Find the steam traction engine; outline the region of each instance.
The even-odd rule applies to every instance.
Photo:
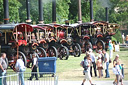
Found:
[[[27,65],[29,68],[29,62],[30,62],[32,57],[31,55],[34,51],[36,54],[37,50],[36,52],[37,49],[33,49],[34,44],[32,43],[31,42],[31,36],[30,38],[31,33],[33,30],[31,26],[27,24],[7,24],[3,25],[0,25],[0,29],[2,32],[2,36],[0,38],[1,50],[2,48],[1,52],[5,52],[7,55],[8,60],[9,64],[10,67],[14,69],[14,66],[16,62],[18,54],[19,55],[21,55],[25,65]]]
[[[72,37],[73,37],[72,34],[74,30],[73,26],[66,25],[62,25],[64,26],[60,27],[57,29],[59,33],[59,43],[62,45],[67,47],[69,51],[70,54],[74,55],[74,57],[80,57],[81,53],[81,48],[79,44],[75,42],[74,41]]]

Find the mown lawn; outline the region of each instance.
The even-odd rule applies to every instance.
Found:
[[[84,76],[83,73],[83,69],[80,65],[80,63],[83,59],[85,55],[86,54],[82,54],[80,57],[76,57],[70,56],[68,60],[61,60],[57,59],[56,72],[56,73],[59,78],[59,80],[75,80],[73,81],[78,80],[83,80]],[[128,48],[121,48],[119,52],[114,52],[112,60],[114,59],[115,55],[118,54],[120,55],[121,63],[124,64],[124,68],[125,76],[124,80],[128,80]],[[110,74],[110,78],[107,78],[107,79],[103,77],[104,78],[100,78],[100,79],[96,77],[92,77],[93,80],[114,80],[115,76],[112,71],[112,68],[113,66],[111,62],[109,69]],[[31,72],[30,68],[27,68],[26,72]],[[8,72],[14,72],[10,69],[8,69]],[[30,77],[30,76],[31,75],[27,76]],[[104,75],[105,77],[105,72]],[[104,70],[103,71],[104,73]]]
[[[83,73],[83,69],[80,65],[80,63],[83,59],[85,55],[86,54],[82,54],[80,57],[76,57],[70,56],[68,60],[59,60],[58,58],[57,63],[57,74],[59,78],[59,80],[82,80],[84,78]],[[121,48],[119,52],[114,52],[112,60],[114,59],[115,55],[118,54],[120,55],[121,63],[124,64],[124,68],[125,76],[124,80],[128,80],[128,48],[123,48],[123,49]],[[112,71],[112,66],[113,68],[112,62],[109,67],[110,76],[111,77],[107,79],[103,77],[103,78],[100,79],[96,77],[92,77],[94,81],[95,80],[114,80],[115,76]],[[105,77],[105,72],[104,75]],[[104,70],[103,71],[104,73]]]

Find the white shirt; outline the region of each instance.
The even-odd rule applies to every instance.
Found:
[[[107,62],[109,62],[109,57],[108,53],[105,53],[105,57],[104,55],[105,59],[107,59],[106,63]]]
[[[94,53],[90,53],[90,55],[92,62],[95,62],[95,57]]]
[[[35,56],[33,64],[34,65],[38,64],[37,63],[37,58]]]
[[[120,65],[117,65],[115,66],[116,72],[117,75],[122,75],[121,70],[119,66]]]
[[[18,70],[25,68],[24,63],[22,59],[18,59],[16,63],[15,68]]]

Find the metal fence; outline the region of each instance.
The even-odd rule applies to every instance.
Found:
[[[58,78],[55,74],[51,73],[38,72],[37,75],[38,73],[38,79],[37,81],[34,75],[34,78],[31,80],[28,79],[30,78],[32,74],[36,74],[34,72],[30,73],[31,72],[24,72],[24,81],[25,85],[58,85]],[[7,77],[6,78],[6,81],[7,85],[20,85],[19,78],[19,73],[15,73],[14,72],[10,73],[7,73],[6,76],[4,76],[0,77],[1,83],[3,83],[3,78]],[[0,84],[0,85],[4,85],[2,84]]]

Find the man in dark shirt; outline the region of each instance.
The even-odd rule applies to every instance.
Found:
[[[36,81],[37,79],[38,81],[37,68],[37,58],[35,53],[33,53],[32,58],[33,56],[32,63],[32,69],[31,67],[32,72],[31,77],[27,80],[32,80],[35,74]]]
[[[0,60],[0,66],[1,64],[0,69],[0,76],[6,76],[6,74],[7,64],[5,60],[6,56],[6,53],[1,53]],[[7,85],[6,81],[6,77],[4,77],[3,80],[3,85]]]

